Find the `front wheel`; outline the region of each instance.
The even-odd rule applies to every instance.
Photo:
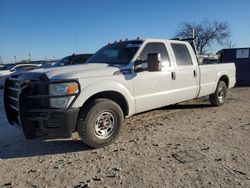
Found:
[[[227,87],[225,83],[226,82],[220,81],[219,82],[216,89],[215,93],[211,94],[209,97],[210,101],[213,106],[219,106],[225,103],[226,98],[227,94]]]
[[[120,134],[122,130],[124,117],[123,118],[123,113],[119,105],[113,101],[108,99],[96,99],[85,106],[80,112],[78,120],[77,125],[78,132],[83,142],[93,148],[98,148],[103,147],[110,144],[116,140]]]

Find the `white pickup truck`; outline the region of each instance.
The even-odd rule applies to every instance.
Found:
[[[5,110],[10,124],[18,126],[22,128],[26,137],[31,138],[46,134],[53,135],[59,137],[71,137],[72,133],[77,131],[84,143],[94,148],[103,147],[115,141],[122,130],[124,119],[138,113],[168,105],[177,103],[209,95],[210,100],[212,105],[217,106],[222,105],[225,101],[228,89],[235,85],[235,67],[234,63],[230,63],[206,65],[198,65],[195,52],[192,47],[188,42],[176,40],[152,39],[137,39],[112,43],[105,46],[95,53],[85,64],[68,67],[61,67],[45,69],[39,69],[25,74],[12,76],[6,80],[4,96]]]

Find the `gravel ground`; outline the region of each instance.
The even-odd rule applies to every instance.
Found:
[[[1,120],[0,125],[0,187],[137,187],[250,187],[250,88],[235,88],[229,92],[228,101],[221,107],[211,107],[205,99],[192,101],[136,115],[128,119],[125,124],[126,130],[115,144],[101,149],[94,150],[86,147],[75,134],[73,139],[53,140],[42,138],[26,141],[21,131],[7,124],[4,112],[0,113]],[[2,110],[2,100],[0,106]]]

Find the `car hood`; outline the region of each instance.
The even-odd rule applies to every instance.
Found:
[[[43,69],[38,69],[33,71],[29,71],[34,73],[37,72],[46,74],[49,79],[70,79],[87,77],[91,77],[106,76],[113,75],[115,72],[120,70],[123,66],[119,65],[109,66],[111,65],[100,63],[95,63],[91,64],[74,65],[70,66],[58,67]]]
[[[11,74],[12,73],[8,70],[1,70],[0,72],[0,76],[3,76]]]

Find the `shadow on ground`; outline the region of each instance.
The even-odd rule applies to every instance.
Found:
[[[0,127],[0,131],[1,137],[0,141],[2,141],[0,144],[0,159],[7,159],[27,157],[40,156],[46,155],[63,154],[91,150],[91,148],[84,144],[81,140],[67,139],[48,139],[44,137],[31,140],[26,140],[24,137],[22,132],[16,128],[9,125],[5,125]],[[164,107],[157,110],[165,110],[184,109],[188,109],[207,108],[212,106],[209,104],[190,104],[178,104]],[[5,128],[5,130],[2,129]]]
[[[46,140],[43,138],[36,138],[38,139],[29,140],[25,140],[21,142],[14,143],[3,145],[0,149],[0,159],[22,158],[23,157],[41,156],[46,155],[63,154],[75,152],[91,150],[91,149],[80,140],[71,140],[73,139],[67,140]],[[10,139],[12,138],[7,138]]]
[[[166,109],[196,109],[203,108],[207,108],[214,107],[210,104],[177,104],[169,106],[163,108],[163,110]]]
[[[47,139],[46,137],[30,140],[26,140],[21,130],[15,127],[8,124],[4,111],[2,97],[3,99],[3,94],[0,89],[0,159],[7,159],[27,157],[47,155],[62,154],[90,150],[90,148],[84,144],[81,140],[67,139]]]

